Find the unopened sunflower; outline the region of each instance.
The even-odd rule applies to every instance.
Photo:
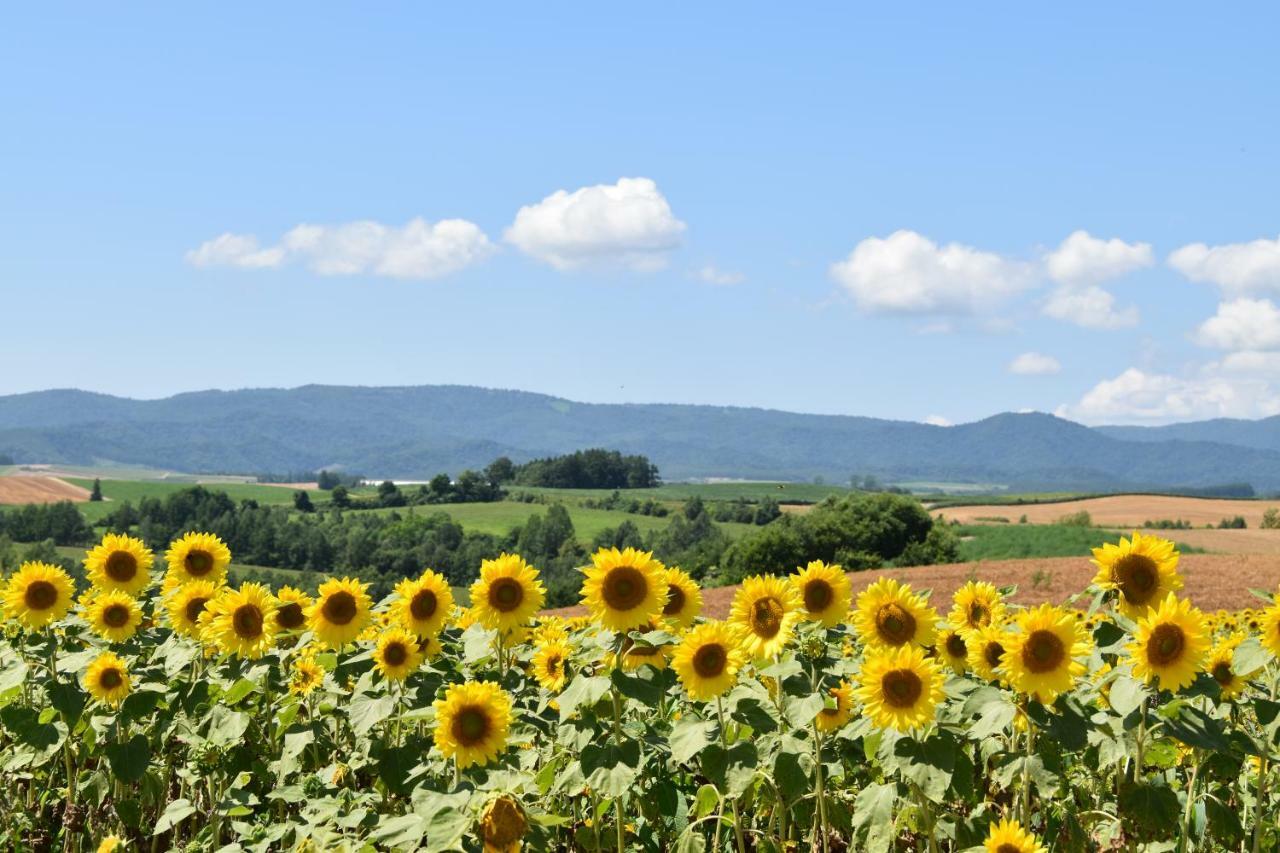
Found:
[[[454,608],[454,599],[447,580],[437,572],[427,570],[417,579],[405,579],[399,582],[395,589],[397,597],[393,607],[402,626],[420,637],[432,637],[442,630]]]
[[[471,606],[469,612],[473,620],[487,628],[505,631],[525,626],[542,607],[545,600],[545,588],[539,579],[538,571],[517,555],[503,553],[496,559],[482,561],[479,577],[470,588]]]
[[[709,621],[698,625],[685,634],[672,653],[672,665],[690,698],[696,701],[709,701],[727,692],[736,683],[738,672],[746,660],[741,629],[735,625],[717,621]]]
[[[1090,652],[1080,624],[1073,615],[1047,603],[1021,613],[1017,617],[1015,630],[1009,634],[1005,654],[1002,659],[1003,673],[1011,687],[1018,692],[1033,697],[1043,704],[1052,704],[1060,693],[1069,692],[1086,668],[1080,659]]]
[[[124,661],[112,652],[102,652],[88,667],[83,677],[84,688],[93,698],[109,706],[117,707],[129,693],[131,688],[128,670]]]
[[[120,590],[137,597],[149,584],[154,557],[150,549],[140,540],[131,536],[110,533],[105,535],[100,543],[86,553],[84,564],[88,579],[95,588],[103,590]]]
[[[1168,594],[1182,590],[1183,582],[1176,569],[1180,555],[1173,542],[1156,536],[1144,535],[1135,531],[1129,539],[1121,537],[1118,544],[1108,543],[1093,550],[1093,563],[1099,568],[1093,582],[1103,589],[1117,591],[1117,606],[1123,614],[1134,619],[1142,618],[1149,609],[1160,606]]]
[[[214,534],[189,532],[171,543],[165,555],[166,569],[165,584],[167,588],[197,580],[206,580],[220,585],[225,578],[227,566],[231,563],[231,552],[224,542]]]
[[[321,644],[333,649],[339,649],[355,640],[371,624],[371,601],[367,591],[367,584],[355,579],[345,577],[341,579],[329,579],[320,585],[317,598],[306,611],[308,628],[313,632]]]
[[[666,568],[650,553],[628,547],[621,550],[614,548],[601,548],[591,556],[592,564],[585,569],[585,578],[582,585],[582,604],[587,607],[595,620],[610,630],[624,632],[647,625],[659,617],[667,600],[668,588]]]
[[[865,713],[875,726],[906,732],[923,727],[934,720],[937,707],[943,698],[943,677],[937,662],[928,658],[920,646],[904,645],[896,648],[878,648],[870,650],[862,663],[856,695],[864,707]]]
[[[795,588],[787,579],[768,575],[751,577],[744,580],[735,595],[728,621],[742,631],[744,649],[750,658],[759,661],[776,659],[792,638],[795,628],[802,616],[800,610],[801,602]]]
[[[806,567],[790,578],[799,596],[805,619],[816,621],[828,627],[835,627],[847,617],[851,601],[851,589],[848,577],[839,565],[828,565],[819,559],[808,563]]]
[[[1200,612],[1186,600],[1179,600],[1171,591],[1158,607],[1150,609],[1145,617],[1139,620],[1133,642],[1128,645],[1129,659],[1136,677],[1150,683],[1157,683],[1159,688],[1174,691],[1190,685],[1204,666],[1209,646],[1209,641]]]
[[[702,593],[697,583],[683,570],[677,567],[667,567],[666,572],[667,596],[662,612],[662,616],[669,626],[677,630],[682,630],[690,627],[701,612],[703,605]]]
[[[38,630],[62,618],[70,608],[75,589],[72,579],[61,567],[40,562],[26,562],[6,582],[4,590],[4,613],[7,618],[16,620],[29,630]]]
[[[854,627],[864,644],[869,647],[891,648],[908,645],[923,646],[933,645],[935,639],[937,614],[924,598],[911,592],[910,584],[901,584],[893,578],[882,578],[859,594],[854,617]]]
[[[488,764],[494,761],[506,747],[512,707],[510,698],[497,683],[483,681],[452,684],[446,691],[444,698],[436,700],[433,705],[436,711],[435,745],[446,758],[453,758],[459,768]]]

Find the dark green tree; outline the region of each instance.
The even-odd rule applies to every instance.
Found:
[[[99,502],[103,501],[103,497],[100,479],[95,478],[89,500],[91,502]]]

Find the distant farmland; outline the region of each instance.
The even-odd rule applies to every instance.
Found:
[[[999,518],[1015,523],[1025,514],[1027,522],[1034,524],[1050,524],[1075,513],[1088,512],[1093,525],[1117,527],[1141,527],[1145,521],[1184,520],[1199,528],[1238,515],[1244,517],[1250,529],[1260,526],[1264,512],[1271,506],[1280,506],[1280,501],[1269,503],[1265,501],[1133,494],[1123,494],[1075,500],[1024,504],[1006,503],[944,507],[934,511],[935,516],[962,523],[987,523]]]

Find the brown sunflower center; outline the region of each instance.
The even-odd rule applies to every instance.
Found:
[[[484,816],[482,823],[483,836],[487,848],[494,848],[504,850],[514,847],[524,836],[528,829],[527,821],[518,804],[509,797],[504,796],[494,801]]]
[[[995,853],[1024,853],[1024,850],[1020,847],[1016,845],[1008,843],[1001,843],[996,849]]]
[[[1024,643],[1022,651],[1022,662],[1031,673],[1043,673],[1053,671],[1061,665],[1066,657],[1066,649],[1064,643],[1054,632],[1047,630],[1034,630]]]
[[[496,580],[490,585],[488,597],[490,605],[495,609],[501,612],[510,612],[516,610],[523,602],[525,593],[522,585],[516,579],[503,577]]]
[[[421,589],[411,599],[409,608],[414,620],[428,620],[436,613],[438,606],[438,598],[434,591],[427,589]]]
[[[648,584],[644,574],[634,567],[628,566],[621,566],[610,570],[603,580],[601,590],[603,598],[610,609],[620,611],[629,611],[641,605],[648,595]]]
[[[628,656],[643,657],[657,656],[660,650],[658,647],[650,645],[635,645],[627,652]]]
[[[951,657],[958,658],[962,658],[967,656],[967,647],[965,642],[959,633],[952,633],[947,638],[945,644],[947,652]]]
[[[699,677],[710,679],[718,677],[724,673],[728,663],[728,657],[726,649],[718,643],[709,643],[699,647],[695,652],[692,658],[692,665],[695,672]]]
[[[123,627],[129,623],[131,614],[130,609],[126,605],[118,603],[113,603],[104,608],[102,615],[102,619],[103,623],[112,628],[119,628]]]
[[[784,614],[784,610],[781,604],[775,597],[764,597],[754,602],[751,607],[751,625],[753,633],[762,638],[773,638],[780,632]]]
[[[193,623],[197,622],[209,599],[201,597],[192,597],[186,604],[184,610],[185,616],[187,620]]]
[[[686,600],[686,596],[683,589],[679,586],[675,584],[668,584],[668,598],[663,610],[664,616],[674,616],[680,614],[684,608]]]
[[[984,627],[989,621],[990,616],[988,608],[980,602],[975,601],[971,603],[968,609],[968,620],[971,626],[976,627]]]
[[[829,607],[835,598],[835,593],[831,586],[825,579],[814,579],[804,585],[803,598],[806,609],[811,613],[821,613]]]
[[[563,662],[562,657],[558,655],[552,655],[547,658],[545,666],[548,673],[553,677],[558,676],[561,670]]]
[[[1130,604],[1143,604],[1152,598],[1159,585],[1159,574],[1157,564],[1149,557],[1142,554],[1130,553],[1118,559],[1113,568],[1113,575],[1120,588],[1122,594]]]
[[[117,668],[111,667],[102,670],[99,675],[99,682],[100,686],[108,690],[113,690],[123,685],[124,681],[123,673]]]
[[[191,549],[183,559],[183,567],[190,576],[200,577],[205,575],[213,570],[214,560],[211,554],[201,549]]]
[[[876,614],[876,625],[879,636],[886,642],[892,645],[902,645],[912,640],[916,632],[916,620],[912,614],[896,603],[890,603],[880,607]]]
[[[1163,623],[1155,627],[1150,636],[1147,645],[1147,655],[1149,663],[1156,666],[1166,666],[1176,663],[1182,657],[1186,642],[1186,638],[1182,628],[1175,624]]]
[[[993,669],[999,666],[1004,656],[1005,652],[1003,645],[997,642],[988,642],[983,650],[983,656],[988,666]]]
[[[247,603],[236,608],[232,615],[233,628],[237,636],[243,639],[254,639],[262,635],[264,622],[262,612],[255,604]]]
[[[491,727],[490,717],[484,707],[469,705],[461,708],[454,717],[451,727],[451,732],[455,740],[468,748],[484,741],[488,735]]]
[[[105,563],[105,572],[114,581],[124,583],[132,580],[138,572],[138,562],[134,555],[126,551],[114,551],[108,557]]]
[[[322,612],[325,618],[329,623],[340,626],[346,625],[353,621],[357,613],[357,603],[354,595],[348,591],[340,590],[327,596],[322,607]]]
[[[1234,682],[1234,675],[1230,664],[1225,661],[1220,661],[1213,666],[1211,671],[1213,678],[1223,687],[1228,687]]]
[[[917,673],[909,669],[897,669],[885,673],[881,680],[882,691],[884,699],[889,705],[898,708],[908,708],[913,707],[923,693],[923,683]]]
[[[276,612],[277,623],[286,630],[293,630],[303,625],[305,618],[301,605],[293,600],[280,605]]]
[[[44,580],[37,580],[27,585],[24,594],[24,604],[28,609],[38,611],[52,608],[58,601],[58,590],[52,583]]]
[[[403,643],[397,642],[391,642],[383,649],[383,659],[386,664],[390,666],[401,666],[407,661],[409,654],[407,649]]]

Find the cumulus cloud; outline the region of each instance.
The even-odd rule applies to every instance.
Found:
[[[1209,246],[1203,243],[1194,243],[1181,247],[1169,255],[1168,264],[1192,281],[1211,283],[1232,294],[1245,294],[1266,291],[1280,292],[1280,237],[1274,240],[1260,239],[1251,242]]]
[[[1033,277],[1028,265],[957,243],[940,246],[914,231],[900,230],[885,238],[867,238],[860,242],[845,260],[831,264],[830,274],[854,299],[859,308],[866,311],[929,314],[973,314],[1031,286]]]
[[[1256,418],[1280,413],[1280,396],[1267,380],[1255,377],[1230,375],[1217,366],[1210,366],[1196,375],[1185,377],[1148,372],[1135,368],[1129,368],[1116,377],[1100,382],[1082,396],[1078,403],[1060,406],[1056,412],[1060,416],[1087,423],[1153,423],[1227,417]]]
[[[742,273],[723,270],[713,265],[708,264],[692,272],[693,277],[705,283],[720,286],[726,286],[738,284],[744,281],[745,277]]]
[[[1104,329],[1113,329],[1136,325],[1139,320],[1138,309],[1132,305],[1118,310],[1114,294],[1096,285],[1081,286],[1061,285],[1052,291],[1042,307],[1042,313],[1047,316],[1087,328]]]
[[[520,208],[513,223],[504,233],[504,238],[523,252],[558,269],[566,270],[598,265],[610,265],[639,270],[654,270],[665,266],[669,253],[679,247],[686,225],[674,216],[667,201],[653,180],[646,178],[620,178],[616,184],[585,187],[573,191],[559,190],[535,204]]]
[[[1062,284],[1075,286],[1094,285],[1154,264],[1152,245],[1145,243],[1128,243],[1116,238],[1106,240],[1094,237],[1083,230],[1077,230],[1070,235],[1052,252],[1045,257],[1045,270],[1051,279]]]
[[[1061,363],[1054,357],[1036,352],[1025,352],[1013,359],[1008,366],[1008,371],[1013,374],[1026,375],[1042,375],[1058,373],[1061,369]]]
[[[374,221],[360,221],[336,225],[301,224],[286,233],[277,246],[260,249],[256,237],[249,235],[224,234],[187,253],[187,261],[197,266],[234,266],[244,268],[278,267],[296,260],[320,275],[346,275],[367,274],[404,279],[430,279],[456,272],[490,255],[495,248],[479,226],[466,220],[452,219],[432,223],[416,217],[403,226],[390,226]]]
[[[1226,350],[1280,350],[1280,310],[1270,299],[1256,299],[1242,298],[1218,304],[1217,313],[1199,326],[1193,336],[1194,340],[1202,346]]]

